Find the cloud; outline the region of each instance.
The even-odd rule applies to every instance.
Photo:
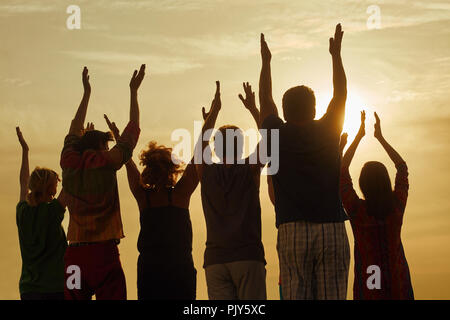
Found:
[[[132,54],[108,51],[92,51],[88,52],[82,51],[62,51],[61,53],[76,59],[108,65],[107,69],[113,73],[129,73],[129,69],[124,70],[119,67],[111,67],[111,64],[117,64],[138,65],[144,63],[151,65],[151,74],[169,74],[182,73],[188,70],[198,68],[202,66],[200,63],[193,62],[180,57],[139,54]]]
[[[10,15],[38,13],[45,13],[50,12],[56,10],[56,6],[53,4],[44,4],[32,3],[34,4],[29,3],[24,3],[4,4],[0,5],[0,14],[5,15]]]

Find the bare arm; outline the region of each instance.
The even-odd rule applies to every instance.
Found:
[[[145,192],[142,187],[140,180],[140,173],[134,161],[131,158],[126,164],[126,168],[129,187],[133,195],[137,201],[140,208],[144,204],[145,198]],[[104,117],[107,124],[112,133],[115,140],[118,141],[120,138],[120,132],[115,123],[110,121],[105,113]]]
[[[20,144],[22,148],[22,159],[20,173],[20,201],[25,201],[28,193],[29,170],[29,157],[28,159],[29,150],[28,146],[25,140],[24,139],[19,127],[16,127],[16,131],[19,141]]]
[[[204,151],[208,146],[210,137],[212,132],[211,131],[214,127],[221,107],[220,88],[220,82],[216,80],[216,91],[215,96],[211,104],[210,112],[206,113],[204,107],[202,110],[203,116],[207,116],[203,125],[201,135],[197,144],[194,151],[195,153],[200,152],[201,154],[201,161],[195,161],[201,163],[196,163],[195,166],[199,180],[201,181],[203,171],[204,159]],[[197,150],[199,146],[201,146],[201,150]]]
[[[89,77],[88,70],[85,66],[82,73],[82,79],[84,90],[83,96],[79,106],[76,113],[75,117],[72,121],[69,132],[69,134],[73,134],[81,136],[84,128],[84,124],[87,112],[87,109],[90,97],[91,91],[91,87],[89,81]]]
[[[138,94],[138,90],[140,86],[145,75],[145,69],[146,65],[142,64],[139,71],[139,73],[136,69],[133,74],[132,78],[130,82],[130,121],[132,121],[139,125],[139,113]]]
[[[381,123],[377,113],[374,113],[376,120],[376,122],[374,128],[374,135],[377,140],[378,140],[385,150],[390,158],[394,163],[396,165],[400,164],[405,162],[398,152],[387,142],[383,136],[381,129]]]
[[[260,77],[259,88],[260,111],[260,115],[259,126],[261,126],[263,122],[269,115],[273,114],[278,116],[278,111],[272,96],[272,90],[271,67],[271,53],[266,42],[263,34],[261,34],[261,49],[262,65]]]
[[[268,175],[267,174],[268,191],[269,197],[273,205],[275,206],[275,196],[273,187],[272,176]]]
[[[130,120],[129,125],[131,125],[139,131],[139,107],[138,103],[137,94],[139,88],[145,75],[145,64],[142,64],[139,73],[136,69],[132,76],[130,83]],[[113,165],[117,169],[119,169],[127,159],[124,159],[125,156],[123,150],[117,147],[117,143],[116,147],[112,148],[108,153],[109,156]],[[127,144],[129,148],[134,149],[137,139],[136,140],[128,133],[126,128],[120,137],[116,137],[116,142],[123,142],[128,140]],[[134,141],[131,144],[130,139]]]
[[[339,145],[340,151],[341,157],[342,157],[344,149],[347,143],[348,138],[348,134],[347,133],[343,133],[341,136],[340,143],[340,147]]]
[[[343,169],[347,168],[348,169],[350,165],[355,153],[358,146],[365,134],[365,113],[363,110],[361,113],[361,125],[359,130],[354,140],[347,150],[345,154],[342,159],[341,165]]]
[[[334,38],[329,38],[329,51],[332,57],[333,71],[333,86],[334,88],[333,97],[329,105],[325,116],[330,119],[339,131],[342,131],[345,114],[345,106],[347,95],[347,82],[341,56],[341,45],[344,32],[343,32],[340,23],[336,26]]]

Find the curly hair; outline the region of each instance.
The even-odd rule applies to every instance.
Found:
[[[50,188],[55,184],[60,181],[60,179],[57,173],[51,169],[36,167],[31,174],[29,179],[28,186],[30,192],[27,196],[27,202],[32,206],[36,206],[44,200],[48,194]]]
[[[184,172],[183,163],[172,155],[172,148],[169,148],[163,145],[158,145],[155,141],[151,141],[148,145],[148,149],[141,152],[139,159],[140,159],[140,164],[145,167],[141,174],[141,182],[145,188],[154,188],[158,189],[166,187],[173,187],[176,183],[178,175]]]

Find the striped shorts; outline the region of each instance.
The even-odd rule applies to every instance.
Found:
[[[347,295],[348,276],[350,260],[350,249],[344,222],[334,223],[314,223],[303,221],[281,224],[278,229],[277,250],[279,255],[282,295],[284,300],[345,300]]]

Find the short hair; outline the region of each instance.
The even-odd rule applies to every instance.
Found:
[[[101,146],[109,142],[109,141],[113,141],[113,137],[111,132],[104,132],[96,130],[92,130],[90,131],[86,131],[81,138],[78,144],[78,151],[82,153],[87,150],[99,150]]]
[[[173,161],[172,148],[169,148],[163,145],[158,145],[155,141],[151,141],[148,145],[147,150],[143,150],[140,155],[140,164],[144,166],[144,169],[141,174],[141,182],[145,188],[159,188],[172,187],[176,184],[178,175],[184,172],[183,164],[179,161]]]
[[[316,101],[314,91],[310,88],[306,86],[302,85],[291,88],[285,92],[282,102],[283,111],[284,117],[286,121],[306,121],[315,119],[316,111],[315,107],[316,105]]]
[[[214,151],[218,158],[222,161],[227,158],[230,158],[231,155],[227,155],[227,142],[230,143],[230,141],[227,141],[227,136],[226,131],[233,131],[233,136],[234,138],[232,142],[233,144],[233,159],[237,161],[242,158],[243,152],[243,142],[244,136],[242,130],[238,127],[234,125],[225,125],[220,127],[214,136]],[[219,133],[221,136],[221,138],[218,138]]]
[[[43,201],[43,200],[47,195],[49,187],[50,187],[60,181],[59,175],[54,171],[46,168],[36,167],[32,172],[29,178],[28,185],[30,192],[27,196],[27,202],[32,206],[36,206]]]

